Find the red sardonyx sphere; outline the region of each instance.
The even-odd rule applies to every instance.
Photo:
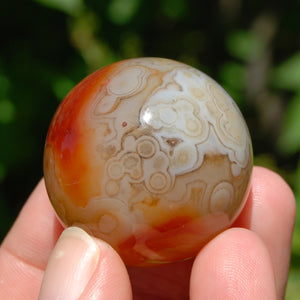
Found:
[[[242,209],[248,195],[250,175],[252,168],[252,153],[251,142],[247,127],[240,112],[232,99],[217,83],[203,73],[187,65],[171,60],[156,58],[138,58],[118,62],[103,68],[90,75],[77,85],[62,102],[52,120],[46,140],[44,159],[44,173],[47,190],[52,204],[61,222],[66,226],[79,226],[92,235],[108,242],[120,255],[127,265],[144,266],[181,260],[193,257],[212,238],[231,225]]]

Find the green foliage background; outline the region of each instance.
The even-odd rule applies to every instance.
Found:
[[[10,0],[0,4],[0,142],[0,239],[5,235],[30,192],[42,175],[42,159],[44,142],[50,121],[59,103],[73,86],[94,70],[120,59],[141,56],[154,56],[172,58],[189,64],[207,73],[218,81],[234,98],[244,114],[252,136],[256,164],[266,166],[278,172],[287,180],[294,190],[298,204],[300,197],[300,0],[271,1],[249,0],[220,0],[216,1],[180,0],[110,0]],[[291,269],[286,299],[300,299],[300,217],[298,213],[293,243]]]

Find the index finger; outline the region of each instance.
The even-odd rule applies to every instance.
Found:
[[[252,187],[250,195],[244,209],[234,225],[238,227],[243,227],[256,233],[264,242],[270,254],[274,270],[277,292],[280,297],[284,297],[285,288],[288,277],[292,237],[296,213],[296,207],[295,198],[291,189],[285,181],[277,174],[267,169],[260,167],[254,167],[252,179]]]
[[[48,198],[43,180],[41,180],[33,192],[24,206],[17,219],[1,246],[0,251],[0,284],[1,282],[0,295],[0,299],[9,299],[3,295],[9,295],[15,299],[37,299],[40,286],[44,270],[51,252],[59,236],[63,230],[63,228],[58,221]]]

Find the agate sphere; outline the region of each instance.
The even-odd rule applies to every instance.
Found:
[[[114,63],[95,72],[79,83],[66,97],[57,109],[50,126],[46,140],[44,156],[44,177],[50,200],[61,222],[66,226],[79,226],[90,234],[107,242],[116,250],[127,265],[145,266],[182,260],[193,257],[208,241],[231,225],[243,208],[249,192],[249,184],[252,167],[252,150],[251,141],[246,124],[236,104],[220,85],[202,72],[182,63],[163,58],[135,58]]]

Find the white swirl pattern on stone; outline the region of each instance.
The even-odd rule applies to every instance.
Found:
[[[201,72],[182,64],[148,59],[147,61],[138,59],[129,61],[127,65],[118,72],[108,84],[105,95],[98,95],[98,101],[94,111],[94,115],[101,118],[98,129],[102,144],[100,148],[105,158],[109,157],[107,149],[115,149],[107,163],[106,174],[107,179],[103,184],[106,192],[110,196],[119,194],[125,181],[130,184],[142,184],[150,193],[169,193],[173,195],[172,190],[175,180],[179,185],[179,176],[192,172],[200,168],[206,155],[225,155],[230,159],[232,174],[235,178],[240,175],[242,169],[249,163],[250,149],[248,134],[241,115],[230,97],[226,92],[207,76]],[[205,191],[202,191],[202,201],[210,201],[210,211],[226,210],[227,203],[234,194],[234,187],[228,182],[223,182],[214,189],[209,196],[203,197]],[[163,74],[158,82],[155,73],[162,70]],[[190,189],[182,197],[181,201],[188,197],[192,193]],[[205,190],[205,178],[201,178],[202,190]],[[126,120],[126,128],[122,128],[121,120]],[[181,188],[192,186],[191,182]],[[135,101],[134,106],[129,102]]]
[[[99,96],[99,101],[95,109],[95,113],[100,115],[108,113],[115,109],[119,101],[126,97],[130,97],[144,88],[146,84],[147,75],[146,68],[139,66],[130,66],[123,70],[122,70],[113,77],[108,84],[106,89],[107,93],[105,96],[101,92]]]
[[[106,87],[96,94],[90,113],[96,136],[95,146],[99,155],[105,166],[103,178],[101,178],[101,195],[90,200],[87,206],[83,208],[73,207],[73,213],[95,216],[99,223],[90,224],[89,228],[96,233],[98,229],[108,239],[119,239],[133,231],[131,224],[145,222],[142,206],[150,204],[166,206],[190,204],[195,206],[201,215],[222,211],[228,214],[229,219],[233,217],[242,199],[248,184],[243,179],[243,175],[251,169],[252,160],[251,143],[244,120],[232,99],[220,86],[203,73],[183,64],[167,60],[166,59],[129,59],[113,75]],[[109,236],[113,231],[115,236]]]

